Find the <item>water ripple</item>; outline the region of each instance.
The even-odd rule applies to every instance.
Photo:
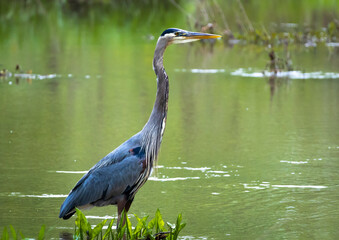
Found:
[[[224,73],[225,71],[225,69],[175,69],[176,72],[183,72],[200,73],[204,74],[219,73]]]
[[[195,168],[189,167],[165,167],[165,169],[173,169],[180,170],[185,169],[183,170],[198,171],[205,172],[207,170],[212,169],[208,167]]]
[[[282,160],[279,162],[294,164],[306,164],[309,162],[307,161],[292,161]]]
[[[273,185],[270,187],[277,188],[301,188],[305,189],[307,188],[316,189],[320,189],[329,188],[326,186],[322,186],[306,185]]]
[[[149,177],[148,180],[151,181],[158,181],[162,182],[171,181],[178,181],[185,180],[196,179],[200,179],[200,177],[183,177],[167,178],[163,178],[153,177]]]
[[[186,167],[176,166],[166,167],[162,165],[157,165],[159,166],[155,166],[155,169],[164,169],[160,171],[173,170],[184,170],[194,172],[199,172],[203,173],[203,175],[186,177],[170,177],[166,174],[160,174],[164,177],[160,178],[156,176],[153,176],[148,179],[151,181],[158,181],[162,182],[169,181],[178,181],[194,179],[209,178],[226,177],[230,177],[231,175],[238,176],[239,176],[239,173],[237,169],[229,170],[230,171],[220,170],[215,170],[209,167]],[[56,171],[48,171],[51,172],[57,173],[72,174],[84,174],[88,172],[89,171],[73,171],[58,170]],[[241,166],[233,166],[237,168],[241,168]],[[222,166],[223,168],[227,168],[227,166]],[[159,174],[154,174],[157,175]]]
[[[84,174],[88,172],[89,171],[55,171],[56,173],[60,173],[75,174]]]
[[[255,183],[245,183],[241,184],[243,185],[245,189],[257,189],[259,190],[271,188],[275,189],[282,188],[286,188],[309,189],[323,189],[328,188],[327,186],[319,185],[294,185],[276,184],[272,184],[272,185],[266,182],[261,184]]]
[[[35,195],[27,194],[27,195],[16,192],[13,192],[7,196],[11,196],[20,197],[39,198],[64,198],[68,196],[69,195],[59,194],[47,194]]]
[[[250,77],[254,78],[271,77],[273,76],[279,78],[301,79],[339,79],[339,73],[331,72],[324,72],[320,71],[314,72],[289,71],[283,71],[275,73],[274,72],[264,71],[258,72],[254,72],[250,69],[249,69],[240,68],[230,73],[234,76]]]

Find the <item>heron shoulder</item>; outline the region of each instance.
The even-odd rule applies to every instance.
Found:
[[[124,160],[127,157],[131,154],[129,150],[136,148],[141,147],[141,138],[140,133],[138,133],[130,138],[100,160],[97,164],[93,166],[90,170],[114,164]]]
[[[114,150],[108,154],[98,162],[80,179],[72,190],[73,191],[79,187],[88,177],[90,175],[97,169],[100,169],[108,166],[113,165],[122,161],[131,155],[131,154],[130,150],[136,148],[140,147],[141,137],[140,138],[140,133],[138,133],[123,143]]]

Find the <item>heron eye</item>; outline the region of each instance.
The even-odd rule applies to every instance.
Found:
[[[175,36],[179,36],[179,32],[175,32]]]

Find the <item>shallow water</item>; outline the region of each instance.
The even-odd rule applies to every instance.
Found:
[[[196,43],[192,45],[170,46],[165,55],[165,66],[170,79],[170,99],[167,125],[157,167],[149,180],[138,193],[130,211],[140,216],[153,215],[159,207],[166,221],[173,222],[180,211],[187,225],[182,234],[188,239],[334,239],[338,234],[339,174],[339,79],[338,58],[325,46],[310,50],[303,47],[290,50],[296,72],[275,77],[262,75],[268,58],[266,49],[240,45],[226,49],[219,42],[213,49]],[[46,224],[48,238],[56,238],[64,231],[73,232],[74,220],[66,221],[58,219],[59,208],[68,192],[87,170],[105,155],[142,128],[151,111],[155,95],[156,83],[151,64],[156,40],[148,41],[141,36],[137,42],[119,39],[125,32],[116,32],[103,39],[92,38],[74,43],[75,36],[44,43],[43,37],[38,39],[42,45],[34,50],[31,45],[35,38],[29,38],[22,42],[2,42],[0,50],[8,58],[1,63],[14,74],[0,80],[0,109],[1,115],[0,138],[0,226],[12,225],[30,237],[36,236],[42,224]],[[116,217],[116,207],[93,208],[85,213],[94,224],[104,218]],[[34,73],[15,73],[12,69],[18,63]]]

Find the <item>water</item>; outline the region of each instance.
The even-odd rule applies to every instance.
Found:
[[[165,55],[165,66],[170,79],[170,99],[167,125],[156,170],[137,195],[130,211],[140,216],[153,215],[159,207],[166,221],[173,222],[180,211],[187,225],[181,235],[190,239],[335,239],[338,233],[339,174],[339,100],[338,57],[324,45],[312,50],[303,47],[290,50],[295,68],[292,76],[304,76],[286,78],[286,74],[278,77],[260,76],[268,60],[267,52],[264,48],[238,45],[231,49],[217,43],[213,51],[197,44],[170,46]],[[11,224],[27,236],[36,237],[42,224],[47,225],[47,238],[56,238],[64,231],[73,232],[74,219],[67,221],[58,219],[59,208],[68,192],[87,170],[105,155],[142,128],[150,113],[155,96],[156,83],[151,64],[156,40],[148,40],[138,33],[132,36],[127,30],[107,31],[104,27],[91,35],[86,31],[71,31],[55,36],[49,34],[27,35],[24,42],[12,34],[8,40],[2,40],[0,50],[7,58],[1,60],[2,67],[11,70],[13,76],[0,79],[0,109],[1,115],[0,136],[0,227]],[[93,208],[85,213],[94,224],[104,218],[116,217],[116,207]],[[20,64],[24,72],[14,77],[15,64]]]

